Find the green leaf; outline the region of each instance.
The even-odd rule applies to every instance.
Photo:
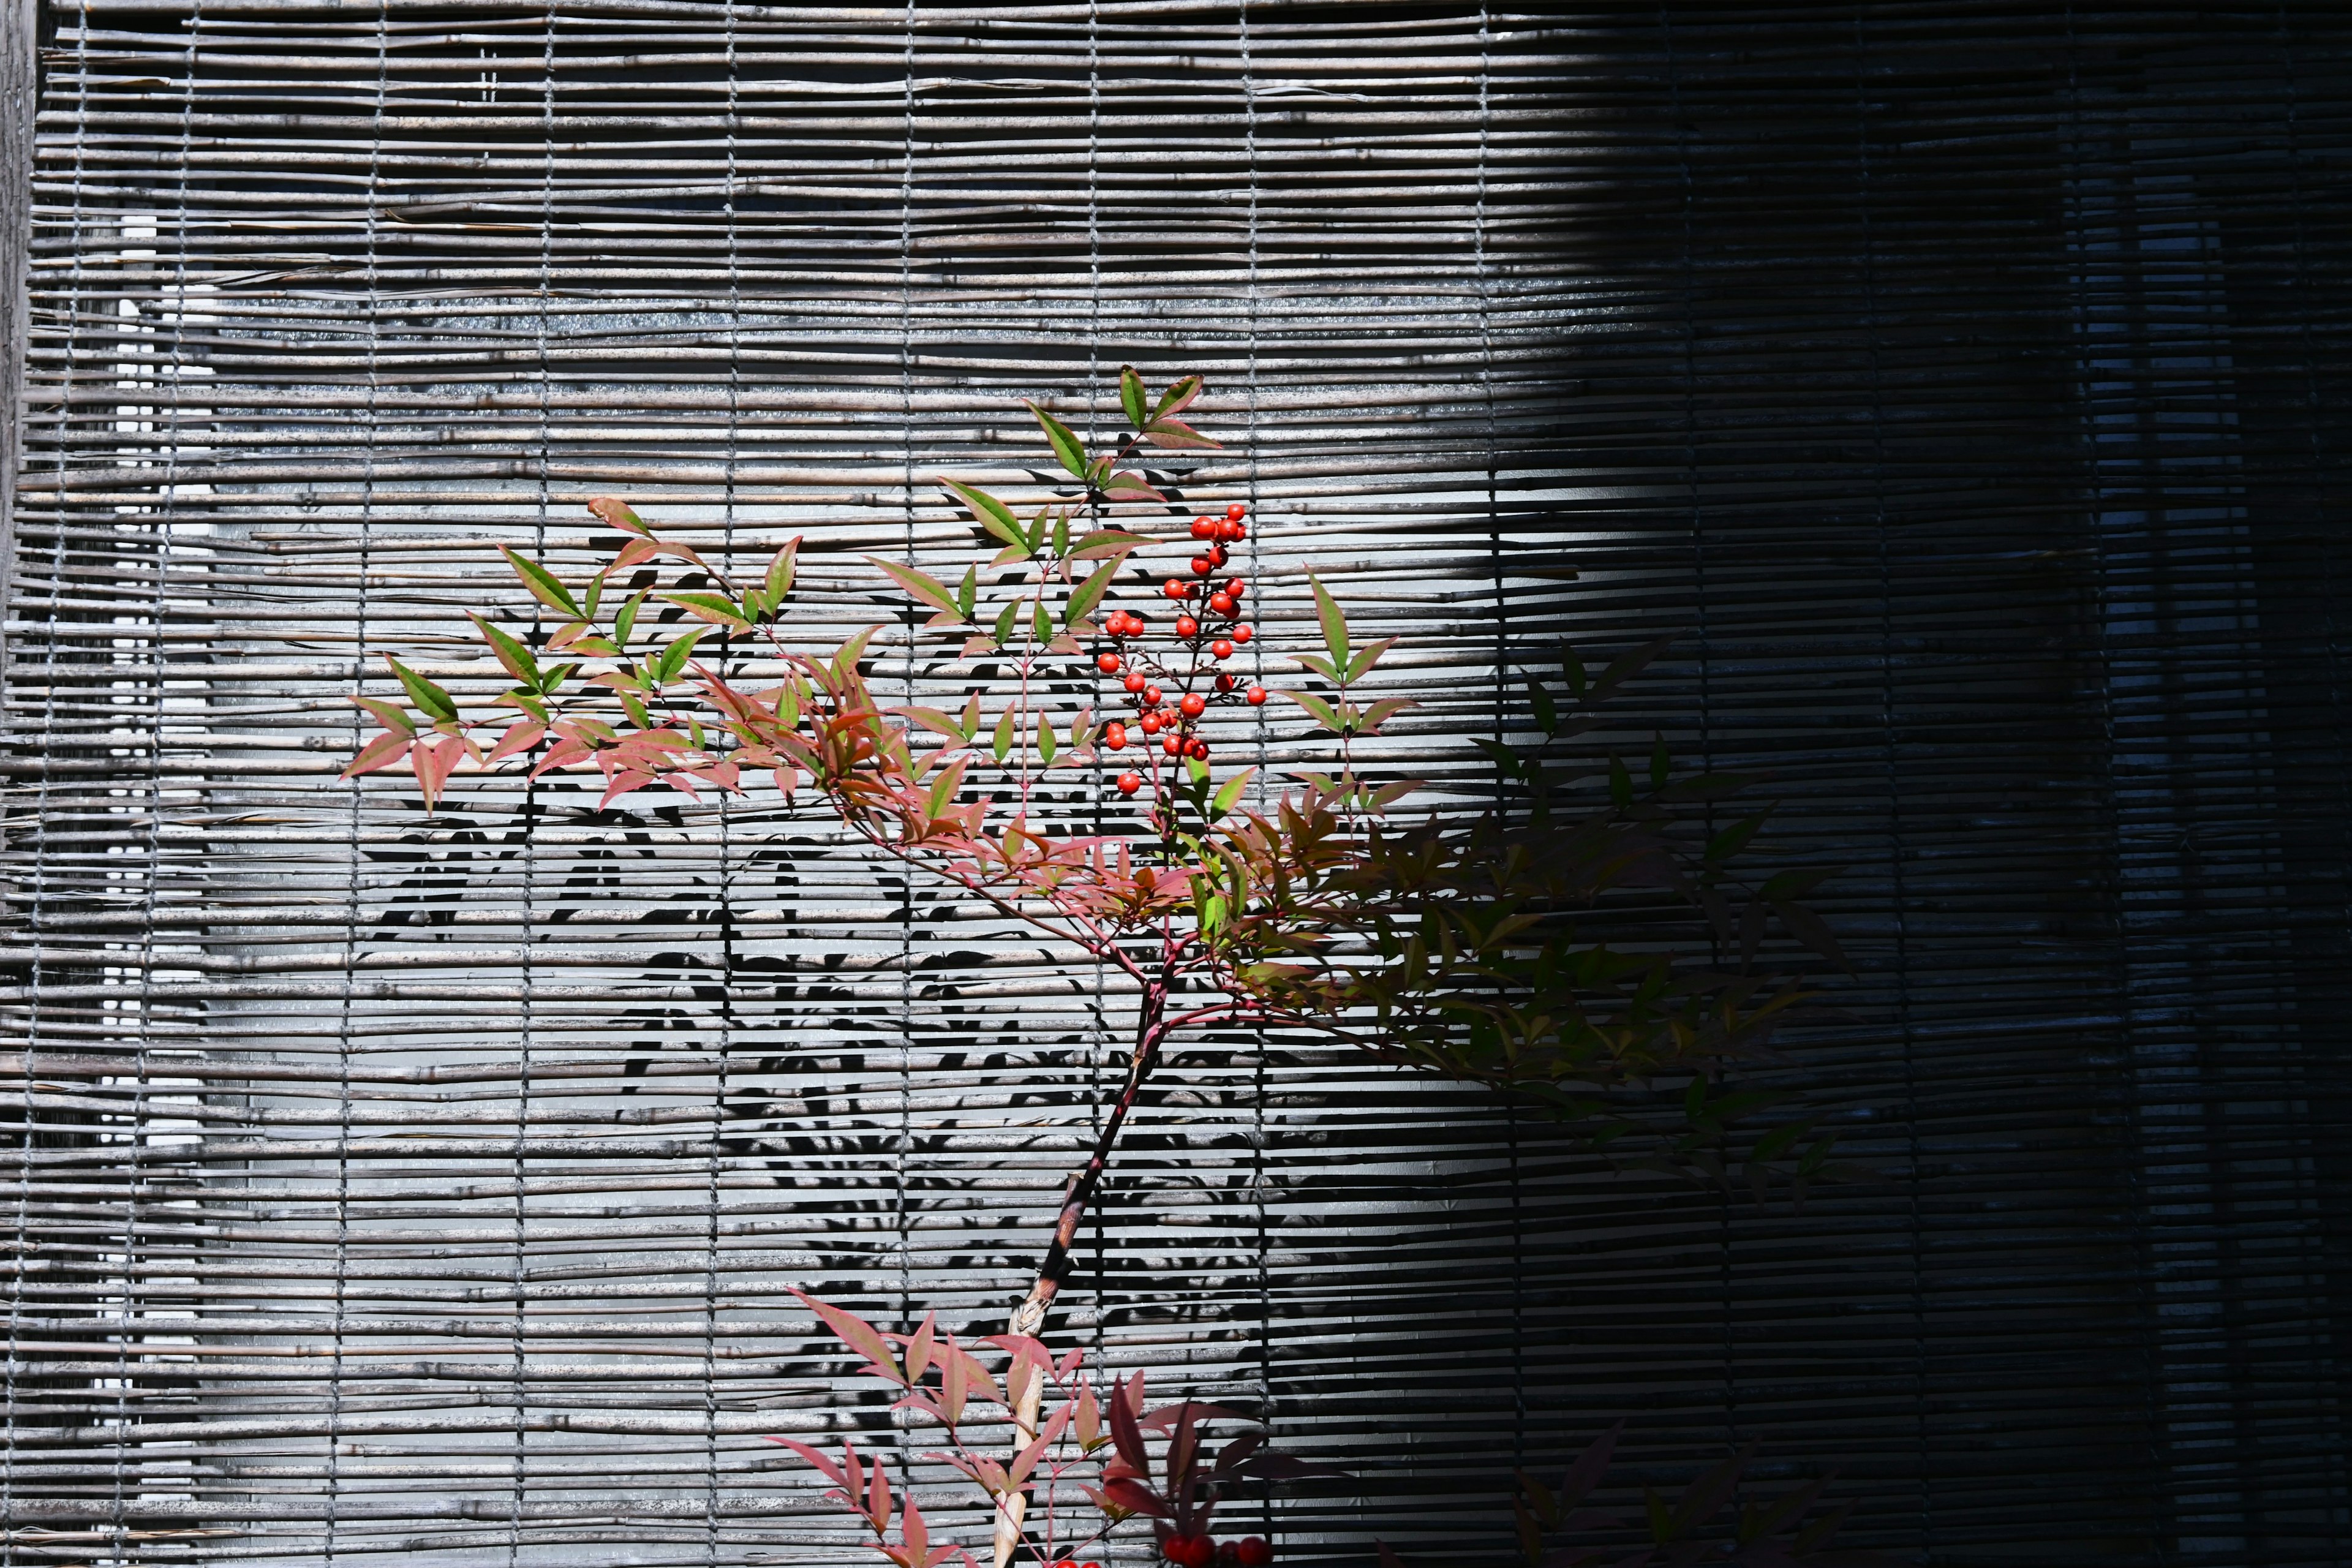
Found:
[[[1318,618],[1332,664],[1336,667],[1346,667],[1349,658],[1349,637],[1345,617],[1335,599],[1324,587],[1316,574],[1310,570],[1308,576],[1317,604]]]
[[[969,758],[957,762],[941,770],[930,787],[927,801],[927,816],[935,819],[951,805],[959,792]]]
[[[1041,645],[1048,643],[1054,638],[1054,630],[1041,600],[1032,602],[1032,629],[1036,642]]]
[[[354,695],[349,700],[372,714],[384,729],[404,735],[414,735],[415,727],[400,705],[383,700]]]
[[[968,620],[971,619],[975,611],[977,587],[976,566],[969,566],[958,590],[956,598],[957,609]]]
[[[468,615],[491,647],[503,668],[519,681],[536,687],[540,678],[540,671],[534,656],[527,647],[510,635],[484,620],[478,615]]]
[[[802,540],[796,537],[779,550],[770,563],[762,587],[769,609],[772,612],[789,594],[796,575],[796,554]]]
[[[1227,781],[1218,791],[1214,797],[1212,821],[1220,818],[1231,811],[1239,800],[1249,780],[1257,770],[1253,766],[1244,770]]]
[[[1374,734],[1388,720],[1404,710],[1419,706],[1415,699],[1390,698],[1376,701],[1364,710],[1357,727],[1357,732],[1363,734]]]
[[[642,536],[650,537],[651,531],[642,520],[626,502],[612,498],[600,498],[587,502],[587,510],[617,529]]]
[[[1016,599],[1004,605],[996,621],[993,634],[995,642],[1001,647],[1010,644],[1013,622],[1022,602]]]
[[[654,668],[657,679],[665,685],[677,679],[695,645],[706,632],[698,629],[683,635],[669,644],[655,659]]]
[[[1337,685],[1342,684],[1340,671],[1328,660],[1316,655],[1290,655],[1291,659]]]
[[[1297,703],[1326,728],[1336,733],[1344,732],[1339,716],[1328,702],[1311,694],[1285,691],[1273,693]]]
[[[1525,776],[1527,762],[1517,750],[1485,738],[1470,737],[1471,742],[1496,763],[1506,773],[1514,776]]]
[[[649,590],[641,589],[626,601],[615,616],[614,642],[625,647],[633,632],[637,616]]]
[[[1044,547],[1047,538],[1049,509],[1041,509],[1032,519],[1024,536],[1028,548],[1033,554]]]
[[[1096,608],[1105,595],[1125,558],[1124,552],[1106,562],[1072,591],[1062,616],[1065,626],[1074,626]]]
[[[1146,537],[1120,530],[1103,530],[1088,533],[1077,542],[1075,549],[1070,552],[1071,560],[1095,558],[1113,553],[1125,553],[1155,542]]]
[[[1187,755],[1185,759],[1186,770],[1190,781],[1196,785],[1204,784],[1210,776],[1209,764],[1201,759]]]
[[[429,718],[437,721],[453,721],[458,719],[458,709],[454,700],[445,689],[402,665],[397,659],[387,654],[385,658],[417,708]]]
[[[1010,752],[1013,742],[1015,720],[1015,710],[1009,706],[998,721],[992,741],[992,752],[996,761],[1002,763]]]
[[[1581,660],[1572,648],[1564,648],[1562,656],[1563,673],[1572,697],[1581,700],[1587,690],[1587,674]]]
[[[1068,512],[1057,513],[1054,528],[1053,540],[1054,553],[1058,558],[1067,557],[1069,548]]]
[[[1054,725],[1048,716],[1041,715],[1038,721],[1037,743],[1042,761],[1047,767],[1053,763],[1057,751],[1057,745]]]
[[[1146,426],[1151,416],[1148,408],[1146,389],[1140,377],[1131,365],[1122,366],[1119,374],[1120,399],[1123,411],[1131,426],[1139,430]]]
[[[1008,545],[1027,546],[1013,511],[1001,501],[986,492],[940,476],[936,481],[961,500],[991,534]]]
[[[961,622],[964,617],[954,595],[935,579],[921,571],[877,557],[867,556],[866,560],[890,578],[912,596]]]
[[[681,593],[663,595],[667,602],[677,605],[698,617],[729,629],[750,630],[751,624],[740,607],[732,600],[721,595],[701,593]]]
[[[1198,396],[1202,387],[1202,376],[1195,374],[1181,378],[1170,385],[1152,408],[1150,418],[1154,420],[1181,412]]]
[[[1717,863],[1727,860],[1738,855],[1766,821],[1766,814],[1759,814],[1741,820],[1714,836],[1705,848],[1704,858],[1709,862]]]
[[[1067,426],[1034,402],[1024,400],[1043,428],[1058,459],[1073,476],[1084,479],[1087,473],[1087,462],[1083,445]]]
[[[1633,796],[1633,787],[1632,779],[1621,758],[1612,753],[1609,769],[1609,789],[1612,804],[1621,810],[1631,806]]]
[[[1534,712],[1538,727],[1548,734],[1556,734],[1558,730],[1558,714],[1554,700],[1544,686],[1531,679],[1528,684]]]
[[[524,557],[511,548],[504,545],[499,547],[528,590],[541,602],[576,619],[585,619],[585,615],[570,592],[552,574],[538,563]]]

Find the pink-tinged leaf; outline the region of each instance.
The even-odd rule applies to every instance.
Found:
[[[929,1542],[927,1526],[914,1496],[910,1493],[905,1500],[903,1511],[902,1538],[910,1554],[919,1559],[928,1554]]]
[[[1197,430],[1181,421],[1171,417],[1152,420],[1147,428],[1146,437],[1155,447],[1174,449],[1220,448],[1222,444],[1201,435]]]
[[[938,1568],[938,1565],[954,1558],[961,1558],[969,1568],[976,1568],[968,1552],[959,1545],[950,1543],[933,1548],[922,1560],[918,1568]]]
[[[1116,554],[1123,556],[1139,548],[1151,544],[1155,542],[1145,536],[1120,530],[1102,530],[1087,533],[1076,542],[1068,557],[1072,561],[1094,559]]]
[[[539,721],[527,720],[516,723],[508,730],[486,759],[488,763],[494,763],[508,756],[525,751],[539,742],[546,734],[546,726]]]
[[[886,1466],[878,1458],[870,1466],[866,1510],[877,1533],[887,1531],[892,1517],[892,1497],[887,1482]]]
[[[1076,1347],[1065,1353],[1055,1367],[1056,1381],[1066,1381],[1083,1363],[1085,1352],[1083,1347]]]
[[[542,759],[530,776],[535,779],[552,770],[590,761],[593,754],[591,748],[580,740],[566,737],[560,740]]]
[[[873,1372],[904,1386],[908,1381],[899,1370],[898,1361],[882,1334],[863,1319],[795,1289],[792,1293],[811,1309],[840,1340],[873,1363]]]
[[[837,1485],[845,1485],[846,1479],[843,1468],[813,1447],[793,1439],[771,1436],[764,1440],[786,1447],[817,1468],[822,1473]]]
[[[950,1335],[941,1359],[940,1406],[944,1419],[950,1426],[961,1421],[970,1388],[969,1373],[971,1358],[960,1349]]]
[[[410,752],[414,731],[404,732],[387,731],[378,735],[362,747],[340,776],[348,780],[389,766],[400,761]]]
[[[945,1425],[949,1424],[944,1411],[922,1394],[911,1394],[895,1404],[891,1408],[915,1410],[929,1415]]]
[[[935,1313],[929,1313],[908,1342],[905,1363],[905,1378],[910,1384],[920,1381],[930,1364],[936,1336]]]
[[[1140,473],[1123,470],[1108,475],[1099,487],[1107,498],[1115,500],[1134,500],[1166,501],[1166,496],[1148,483]]]
[[[1076,1405],[1075,1427],[1081,1447],[1090,1452],[1102,1441],[1101,1415],[1091,1383],[1081,1385]]]
[[[1307,574],[1317,606],[1318,620],[1333,666],[1344,668],[1349,660],[1349,633],[1344,615],[1337,602],[1321,583],[1318,575],[1310,570]]]
[[[617,799],[641,789],[656,782],[654,775],[640,770],[624,768],[613,773],[607,789],[600,800],[598,809],[606,809]]]
[[[1150,418],[1154,421],[1181,412],[1201,395],[1203,385],[1202,377],[1195,374],[1181,378],[1167,388],[1150,411]]]
[[[650,529],[626,502],[614,498],[599,498],[587,502],[587,510],[614,528],[636,535],[650,536]]]
[[[966,619],[956,602],[954,595],[940,583],[919,570],[869,555],[864,558],[913,597],[953,619],[940,624],[961,624]]]
[[[624,544],[616,555],[610,570],[626,570],[659,556],[662,552],[659,545],[648,540],[637,539]]]
[[[1381,726],[1398,712],[1419,705],[1414,700],[1391,698],[1379,700],[1366,707],[1357,723],[1356,733],[1368,735],[1377,733]]]
[[[845,1437],[843,1447],[844,1496],[851,1510],[864,1513],[866,1486],[865,1470],[851,1441]]]
[[[437,742],[418,742],[410,750],[409,759],[427,811],[431,811],[441,795],[446,782],[465,752],[465,748],[456,737],[448,737]]]
[[[384,729],[403,734],[414,734],[415,727],[404,708],[391,700],[353,695],[350,700],[373,715]]]
[[[699,593],[662,595],[666,601],[676,605],[699,618],[730,630],[751,630],[751,624],[739,605],[723,595]]]

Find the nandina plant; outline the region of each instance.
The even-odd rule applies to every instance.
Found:
[[[1760,1193],[1777,1167],[1800,1185],[1822,1172],[1830,1147],[1805,1119],[1788,1120],[1736,1151],[1730,1131],[1772,1097],[1725,1082],[1797,994],[1756,971],[1759,946],[1774,926],[1835,957],[1834,943],[1799,902],[1811,879],[1786,872],[1751,888],[1729,871],[1761,815],[1695,837],[1690,816],[1738,786],[1717,774],[1679,775],[1661,744],[1642,779],[1613,755],[1598,774],[1563,766],[1563,750],[1662,645],[1623,653],[1595,676],[1570,651],[1555,685],[1530,679],[1523,744],[1483,741],[1507,789],[1492,811],[1397,819],[1415,783],[1361,766],[1355,749],[1413,704],[1364,691],[1395,639],[1363,642],[1310,564],[1309,642],[1280,650],[1300,672],[1300,689],[1271,692],[1232,671],[1263,593],[1234,561],[1252,524],[1237,501],[1168,536],[1166,480],[1123,465],[1142,449],[1215,447],[1183,419],[1202,384],[1188,375],[1153,397],[1131,368],[1119,377],[1128,437],[1097,453],[1045,407],[1028,405],[1068,482],[1016,507],[971,482],[939,481],[975,527],[976,551],[951,582],[907,563],[868,559],[927,618],[910,635],[953,639],[971,685],[961,710],[887,704],[868,684],[873,626],[828,649],[803,646],[792,610],[801,540],[772,541],[712,559],[616,499],[589,504],[619,536],[613,557],[582,577],[508,547],[502,552],[536,607],[484,606],[471,619],[513,685],[481,704],[387,655],[400,694],[353,699],[382,724],[346,770],[352,778],[406,763],[429,812],[462,769],[597,774],[602,809],[646,788],[744,793],[769,780],[787,802],[811,802],[887,857],[1069,943],[1129,984],[1126,1079],[1084,1161],[1071,1172],[1033,1282],[1007,1324],[1013,1342],[1038,1341],[1121,1132],[1173,1037],[1208,1029],[1308,1030],[1398,1063],[1487,1085],[1560,1119],[1595,1145],[1724,1181],[1741,1162]],[[1328,758],[1279,795],[1223,758],[1227,722],[1278,697]],[[1097,782],[1111,819],[1092,834],[1036,813],[1055,780]],[[1625,943],[1627,905],[1689,912],[1701,931],[1693,940]],[[1008,1397],[1016,1453],[1039,1441],[1040,1376]],[[1013,1486],[998,1511],[997,1563],[1021,1542],[1027,1492]],[[1141,563],[1172,546],[1179,559],[1157,573]]]

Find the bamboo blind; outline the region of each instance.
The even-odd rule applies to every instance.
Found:
[[[613,492],[746,553],[804,531],[809,636],[891,620],[883,679],[917,700],[961,695],[856,563],[867,551],[945,562],[963,540],[932,473],[1020,485],[1038,458],[1017,397],[1108,421],[1117,365],[1206,374],[1224,451],[1179,468],[1187,502],[1251,502],[1263,622],[1298,616],[1305,560],[1327,561],[1422,704],[1384,755],[1466,804],[1492,786],[1465,743],[1504,721],[1499,665],[1681,633],[1613,736],[1769,774],[1778,860],[1843,868],[1822,900],[1856,960],[1784,1068],[1878,1173],[1789,1213],[1600,1166],[1481,1100],[1286,1040],[1216,1039],[1181,1056],[1123,1152],[1057,1332],[1118,1366],[1265,1412],[1278,1438],[1357,1472],[1238,1509],[1294,1559],[1362,1560],[1376,1531],[1427,1562],[1499,1556],[1501,1476],[1631,1415],[1636,1470],[1660,1480],[1753,1436],[1782,1475],[1842,1463],[1857,1540],[1951,1562],[2334,1563],[2352,1533],[2341,1408],[2345,862],[2341,599],[2347,40],[2327,10],[2014,5],[1591,8],[1133,2],[861,9],[608,0],[543,8],[374,0],[89,0],[41,13],[24,402],[6,624],[6,1026],[16,1040],[2,1563],[717,1563],[867,1561],[766,1434],[846,1433],[917,1453],[784,1292],[992,1331],[1028,1274],[1060,1176],[1106,1099],[1122,998],[1068,963],[778,811],[467,781],[430,823],[397,779],[333,782],[383,648],[487,690],[458,610],[512,599],[493,542],[588,560],[582,500]],[[1289,760],[1273,727],[1232,731],[1225,752]]]

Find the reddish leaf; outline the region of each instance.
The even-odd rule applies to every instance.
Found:
[[[351,779],[394,764],[407,755],[412,746],[412,732],[387,731],[381,733],[362,747],[340,776],[344,779]]]
[[[814,1466],[837,1485],[845,1485],[845,1478],[843,1468],[813,1447],[790,1438],[768,1436],[765,1440],[789,1447]]]
[[[1597,1486],[1606,1474],[1612,1463],[1614,1447],[1623,1433],[1626,1423],[1621,1420],[1602,1433],[1568,1468],[1559,1488],[1560,1501],[1565,1508],[1573,1509]]]
[[[417,742],[409,752],[412,771],[417,780],[427,811],[431,811],[465,750],[463,743],[453,735],[436,742]]]
[[[873,1363],[871,1371],[904,1386],[908,1382],[884,1336],[863,1319],[795,1289],[792,1293],[811,1309],[840,1340]]]
[[[1139,1474],[1149,1474],[1149,1460],[1136,1414],[1124,1387],[1116,1390],[1108,1404],[1110,1430],[1118,1453]],[[1139,1385],[1142,1375],[1139,1373],[1136,1380]]]

